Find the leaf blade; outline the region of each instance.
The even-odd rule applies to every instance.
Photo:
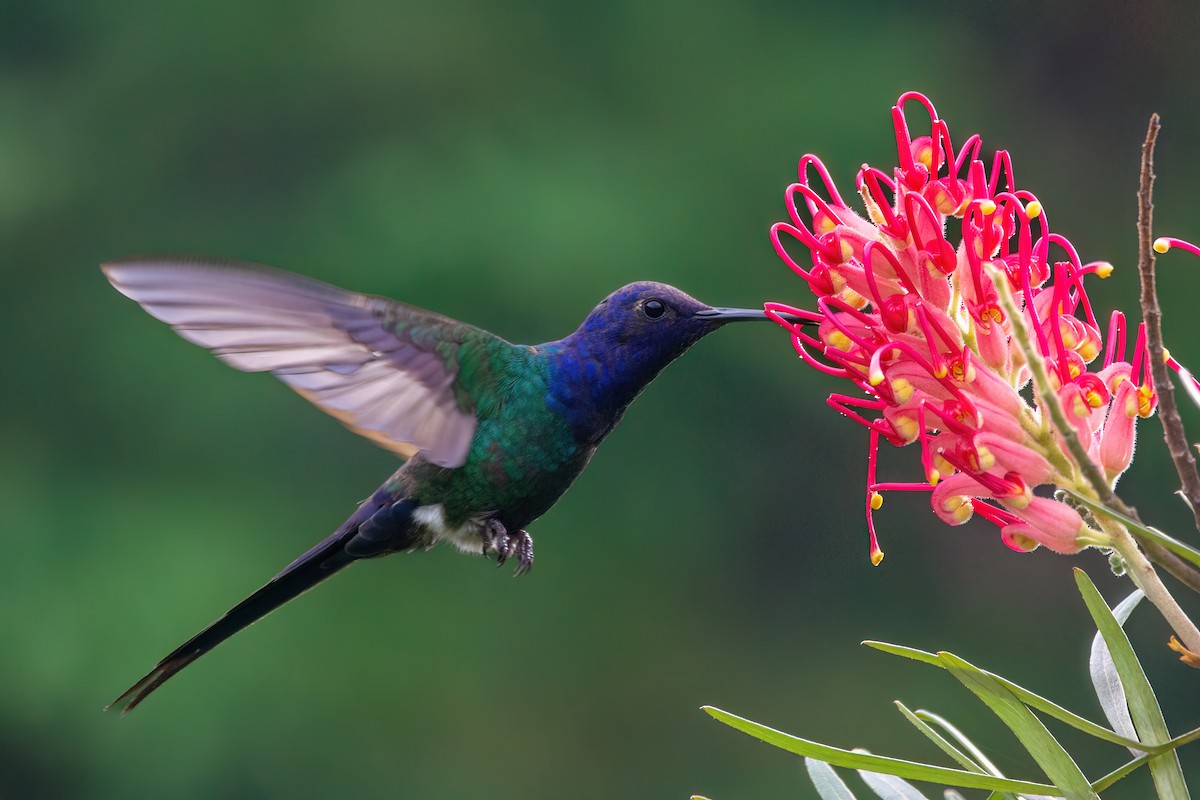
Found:
[[[822,800],[857,800],[850,789],[832,767],[828,763],[811,758],[805,758],[806,769],[810,779]]]
[[[1001,676],[986,670],[981,670],[1003,685],[1024,703],[1034,709],[1096,738],[1125,747],[1156,751],[1158,749],[1139,741],[1135,738],[1129,738],[1072,712],[1041,696]],[[876,641],[863,641],[864,645],[883,652],[939,667],[944,668],[937,655],[913,648]]]
[[[711,706],[705,706],[701,709],[720,722],[786,751],[823,761],[835,766],[892,774],[905,778],[957,787],[985,789],[995,791],[1024,792],[1062,796],[1057,788],[1048,784],[988,776],[959,770],[846,750],[799,738]]]
[[[926,796],[909,783],[896,776],[862,770],[858,770],[858,774],[871,790],[882,800],[929,800]]]
[[[1129,710],[1123,685],[1103,636],[1098,630],[1093,638],[1089,659],[1089,673],[1099,702],[1114,731],[1136,741],[1138,737]],[[1119,624],[1123,625],[1132,611],[1144,596],[1141,590],[1136,590],[1113,609],[1113,614]],[[1145,752],[1141,747],[1130,747],[1130,751],[1136,756]]]
[[[1149,744],[1160,745],[1167,743],[1170,738],[1162,713],[1153,690],[1123,628],[1089,577],[1077,567],[1074,572],[1078,588],[1091,615],[1110,652],[1116,672],[1120,677],[1131,717],[1140,739]],[[1149,766],[1159,796],[1183,799],[1190,797],[1177,755],[1172,751],[1163,753],[1150,760]]]
[[[942,653],[938,656],[945,664],[948,671],[981,699],[1010,729],[1059,790],[1070,800],[1099,800],[1090,783],[1070,756],[1032,712],[1011,692],[998,681],[967,662],[950,653]]]

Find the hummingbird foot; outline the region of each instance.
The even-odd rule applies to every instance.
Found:
[[[520,530],[515,537],[515,554],[517,562],[517,566],[514,572],[514,577],[522,575],[530,571],[533,565],[534,557],[533,540],[530,534],[526,531]]]
[[[493,551],[497,553],[497,566],[503,565],[509,558],[516,557],[517,565],[514,575],[518,576],[526,573],[532,568],[534,558],[532,536],[526,531],[520,530],[511,535],[500,520],[492,518],[487,521],[484,535],[483,550],[484,556]]]

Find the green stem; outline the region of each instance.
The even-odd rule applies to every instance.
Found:
[[[1113,549],[1125,559],[1129,576],[1161,613],[1182,643],[1194,653],[1200,653],[1200,631],[1178,604],[1162,582],[1153,566],[1136,543],[1125,526],[1108,516],[1102,515],[1096,518],[1102,528],[1112,539]]]
[[[1069,451],[1076,467],[1097,497],[1108,507],[1127,517],[1136,519],[1136,513],[1118,498],[1096,464],[1088,457],[1087,452],[1070,422],[1050,382],[1043,358],[1034,348],[1022,312],[1018,307],[1003,272],[989,265],[987,272],[997,290],[999,300],[1011,322],[1012,336],[1031,372],[1035,396]],[[1103,531],[1111,537],[1114,549],[1126,560],[1129,576],[1159,610],[1186,647],[1194,653],[1200,653],[1200,632],[1167,590],[1151,563],[1132,537],[1126,527],[1107,515],[1100,515],[1097,519]]]

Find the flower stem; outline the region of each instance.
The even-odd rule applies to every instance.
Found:
[[[1192,654],[1200,653],[1200,631],[1178,604],[1162,582],[1153,566],[1129,533],[1125,526],[1101,514],[1098,520],[1102,528],[1111,537],[1114,549],[1125,559],[1129,576],[1135,584],[1158,609],[1177,636]],[[1184,657],[1184,663],[1191,663]]]

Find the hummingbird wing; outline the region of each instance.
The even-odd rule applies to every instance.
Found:
[[[148,258],[123,259],[101,267],[116,289],[141,304],[148,313],[170,325],[180,336],[209,350],[236,369],[249,372],[269,372],[355,432],[406,458],[419,451],[431,462],[448,468],[463,465],[477,424],[470,392],[458,383],[460,356],[468,349],[490,343],[508,344],[483,330],[390,299],[350,292],[315,280],[253,264],[186,258]]]

